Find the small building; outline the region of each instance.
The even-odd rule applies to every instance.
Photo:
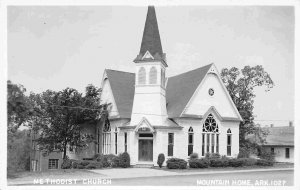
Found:
[[[290,124],[290,126],[276,127],[269,127],[266,129],[270,132],[269,133],[266,138],[266,142],[262,145],[264,149],[271,152],[275,154],[275,161],[280,162],[289,162],[293,163],[294,161],[294,128],[295,127]]]

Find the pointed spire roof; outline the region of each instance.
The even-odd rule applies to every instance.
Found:
[[[165,59],[165,55],[163,52],[160,37],[159,32],[156,15],[154,6],[148,6],[148,10],[144,29],[142,41],[139,54],[135,60],[133,61],[135,62],[152,61],[162,61],[166,66]],[[150,52],[151,56],[147,56],[150,55],[146,52]]]

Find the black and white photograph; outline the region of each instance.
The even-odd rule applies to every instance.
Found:
[[[1,118],[1,155],[5,159],[1,164],[1,189],[39,189],[43,188],[62,189],[85,188],[110,189],[145,188],[162,189],[166,188],[219,189],[299,189],[300,184],[297,178],[299,163],[299,83],[298,48],[299,1],[281,1],[253,4],[247,1],[230,1],[226,3],[170,1],[121,1],[114,4],[106,1],[101,2],[67,1],[58,2],[44,1],[0,1],[1,13]]]

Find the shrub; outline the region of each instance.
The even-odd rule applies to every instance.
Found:
[[[126,152],[125,152],[119,155],[120,160],[119,165],[119,166],[125,168],[130,167],[130,157],[128,153]]]
[[[186,169],[187,167],[187,162],[185,160],[177,158],[171,158],[169,159],[168,159],[166,163],[167,163],[167,168],[172,169]]]
[[[77,169],[84,169],[86,167],[80,164],[78,164],[77,167]]]
[[[62,164],[61,165],[61,169],[70,169],[72,166],[72,161],[67,158],[65,159],[64,159]]]
[[[192,168],[206,168],[208,167],[210,162],[209,160],[204,158],[205,159],[190,159],[189,162],[189,167]]]
[[[263,149],[262,149],[259,154],[260,155],[258,155],[260,159],[268,160],[269,161],[274,162],[275,160],[275,154],[271,152],[267,151]]]
[[[206,153],[205,156],[206,159],[217,159],[221,158],[220,154],[218,153]]]
[[[233,159],[229,159],[229,166],[234,167],[239,167],[243,166],[244,163],[242,159],[238,159],[234,158]]]
[[[116,168],[116,167],[120,167],[120,157],[117,156],[112,159],[112,163],[111,167]]]
[[[199,158],[198,153],[194,153],[190,154],[190,159],[198,159]]]
[[[250,153],[249,149],[245,148],[246,147],[242,147],[239,149],[239,153],[237,157],[238,158],[249,158],[250,154]]]
[[[273,166],[274,162],[269,160],[262,159],[258,159],[256,162],[256,165],[261,166]]]
[[[78,165],[79,164],[75,161],[72,161],[72,168],[76,169]]]
[[[253,158],[240,158],[238,159],[242,160],[243,164],[243,166],[252,166],[256,164],[257,160]]]
[[[80,164],[81,165],[85,166],[84,167],[88,165],[90,162],[85,160],[83,161],[81,161]]]
[[[112,165],[112,162],[113,158],[117,157],[116,155],[112,154],[105,155],[101,154],[96,154],[93,159],[93,160],[97,160],[96,161],[101,163],[102,164],[104,168],[109,167],[113,166]]]
[[[211,159],[210,162],[210,166],[213,167],[227,167],[223,165],[225,164],[224,163],[222,159]]]
[[[102,163],[98,162],[91,162],[84,168],[89,169],[98,169],[103,167]]]
[[[158,164],[160,168],[161,168],[165,160],[165,157],[163,153],[160,153],[158,156],[157,164]]]

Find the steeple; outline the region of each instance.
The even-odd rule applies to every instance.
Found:
[[[142,41],[139,53],[134,61],[136,63],[142,62],[157,61],[161,61],[167,68],[167,65],[165,59],[165,55],[163,52],[160,37],[159,32],[156,15],[154,6],[148,6],[148,10],[145,24],[144,29]]]

